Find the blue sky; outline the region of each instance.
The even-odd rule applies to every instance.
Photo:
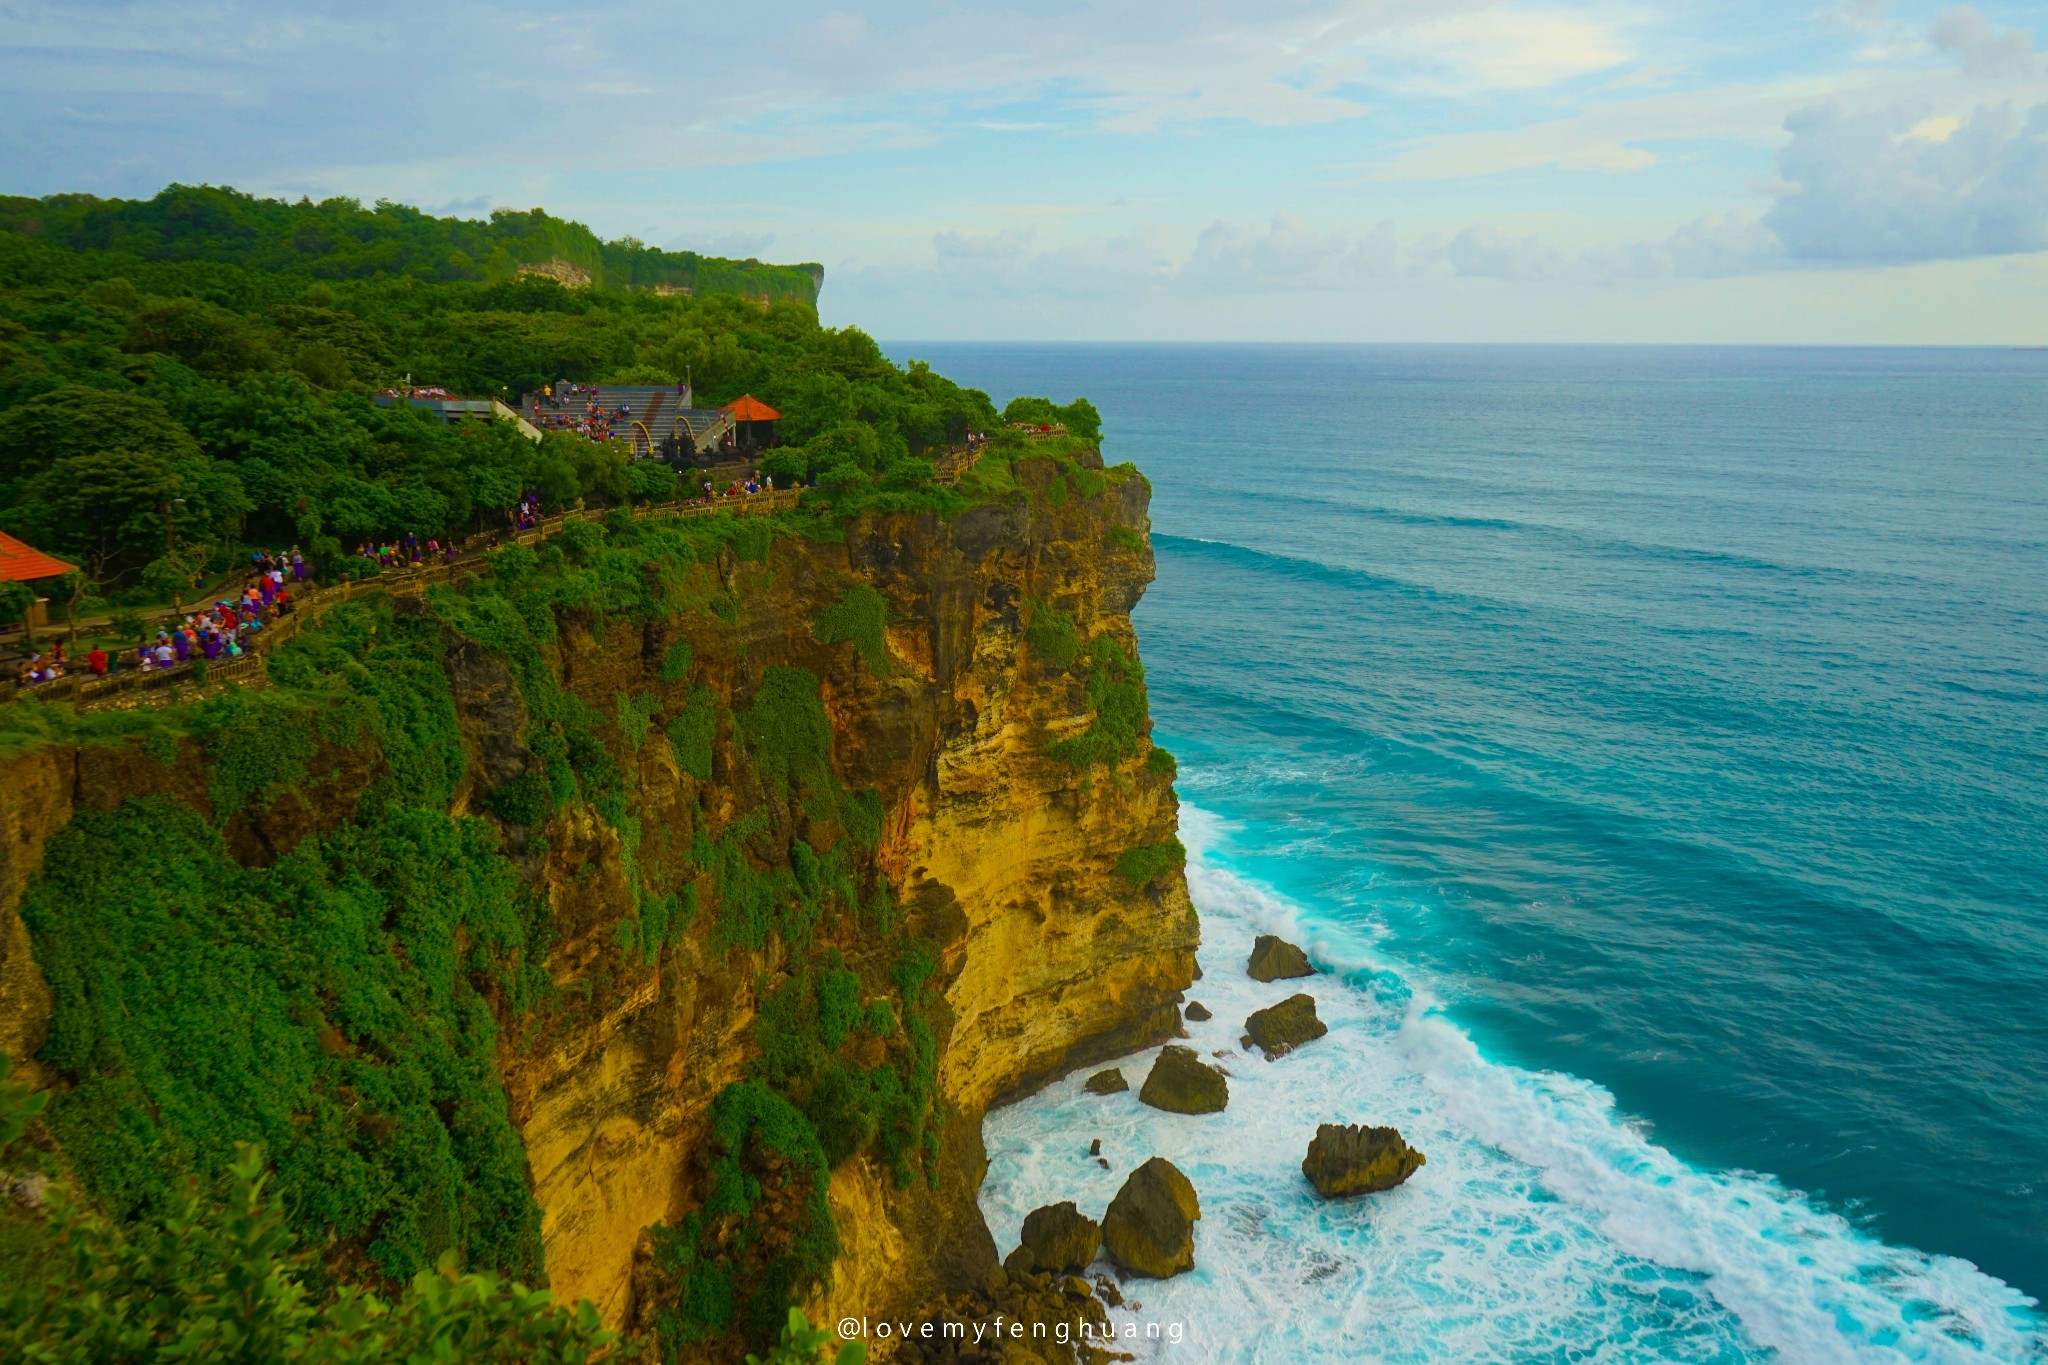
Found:
[[[658,245],[826,264],[823,315],[887,338],[1744,341],[2048,343],[2048,4],[1726,3],[1433,0],[1070,3],[588,4],[64,0],[0,0],[0,191],[149,195],[169,181],[223,183],[267,194],[393,198],[460,215],[534,205]]]

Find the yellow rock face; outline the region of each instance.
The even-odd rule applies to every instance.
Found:
[[[835,727],[835,764],[850,787],[878,787],[888,804],[881,858],[913,929],[939,942],[952,1028],[941,1037],[940,1087],[949,1110],[938,1189],[899,1189],[859,1158],[836,1171],[830,1192],[844,1247],[816,1316],[887,1312],[983,1279],[996,1254],[974,1202],[984,1167],[978,1131],[984,1110],[1077,1066],[1173,1036],[1199,931],[1178,870],[1138,889],[1110,873],[1123,851],[1172,836],[1178,811],[1170,780],[1144,770],[1142,748],[1118,773],[1077,771],[1047,757],[1049,742],[1088,725],[1084,663],[1064,671],[1033,659],[1022,635],[1028,603],[1043,602],[1072,613],[1083,639],[1108,632],[1136,652],[1128,613],[1152,575],[1151,555],[1108,545],[1110,526],[1148,527],[1141,480],[1057,511],[981,509],[955,521],[883,517],[858,528],[842,546],[779,541],[766,568],[726,566],[742,611],[737,643],[691,629],[700,683],[729,699],[778,663],[815,671]],[[541,1074],[514,1067],[513,1088],[543,1209],[550,1280],[559,1296],[592,1298],[616,1321],[629,1321],[634,1248],[641,1228],[688,1211],[690,1164],[712,1097],[744,1070],[758,972],[776,975],[776,952],[711,961],[700,928],[666,963],[662,980],[557,1049]],[[870,676],[851,645],[819,646],[808,624],[852,582],[870,582],[890,600],[889,677]],[[650,745],[640,771],[642,808],[667,810],[682,844],[694,811],[730,800],[715,781],[703,790]],[[619,653],[571,642],[564,672],[591,698],[608,696]],[[578,956],[616,923],[617,912],[560,912],[587,927],[555,952],[557,979],[575,980]],[[574,872],[549,870],[561,896]]]

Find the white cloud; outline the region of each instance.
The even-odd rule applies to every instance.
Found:
[[[1536,89],[1622,65],[1635,55],[1630,45],[1613,25],[1584,14],[1561,10],[1504,9],[1450,16],[1426,22],[1390,36],[1389,49],[1436,68],[1449,85],[1500,90]]]
[[[1795,259],[1808,261],[1897,262],[2048,250],[2048,101],[2027,109],[2010,104],[1982,107],[1945,128],[1946,136],[1913,135],[1930,127],[1924,112],[1902,108],[1856,113],[1830,103],[1800,111],[1786,122],[1793,141],[1777,155],[1777,174],[1784,188],[1762,220]]]
[[[1451,95],[1540,88],[1626,60],[1631,46],[1614,22],[1571,5],[1464,0],[1142,0],[1110,7],[1077,0],[956,6],[913,0],[855,0],[822,13],[799,0],[757,0],[744,36],[704,54],[685,35],[716,29],[729,11],[651,13],[644,0],[587,0],[567,12],[530,0],[457,0],[426,8],[373,0],[341,10],[319,0],[209,0],[173,9],[139,3],[81,5],[72,0],[14,0],[0,11],[0,140],[38,169],[105,164],[119,135],[154,145],[174,137],[245,182],[258,164],[269,179],[456,157],[597,169],[715,166],[907,145],[959,126],[1090,126],[1129,132],[1207,121],[1294,127],[1363,117],[1377,106],[1373,91],[1420,86]],[[71,98],[120,117],[101,135],[62,113]]]
[[[944,231],[934,234],[932,246],[941,264],[1005,262],[1021,259],[1035,234],[1028,230],[981,234],[971,234],[954,231]]]
[[[1494,279],[1516,283],[1555,280],[1572,273],[1574,268],[1562,253],[1534,234],[1515,236],[1483,224],[1471,226],[1458,233],[1441,251],[1441,258],[1459,276]]]
[[[1222,293],[1279,290],[1312,290],[1345,286],[1393,271],[1397,263],[1398,247],[1391,222],[1383,222],[1363,236],[1341,231],[1316,232],[1300,216],[1276,213],[1265,232],[1219,219],[1202,231],[1191,254],[1174,272],[1178,285],[1200,292]]]
[[[1501,128],[1423,137],[1362,168],[1369,179],[1382,182],[1451,180],[1542,168],[1628,172],[1646,169],[1660,162],[1653,148],[1660,143],[1713,137],[1746,141],[1765,147],[1779,138],[1783,119],[1789,110],[1842,90],[1843,80],[1802,75],[1762,85],[1676,91],[1609,101],[1574,115]]]
[[[2006,74],[2031,71],[2035,63],[2032,39],[2027,32],[2016,27],[2001,33],[1995,31],[1986,16],[1973,7],[1957,7],[1945,11],[1935,20],[1930,36],[1936,47],[1957,55],[1967,75]]]
[[[1662,239],[1594,250],[1588,253],[1585,262],[1594,275],[1607,279],[1715,279],[1755,273],[1784,263],[1784,244],[1750,210],[1738,208],[1725,213],[1702,215]]]

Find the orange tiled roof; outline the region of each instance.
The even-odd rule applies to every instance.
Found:
[[[4,533],[0,533],[0,581],[25,581],[52,577],[73,571],[75,566],[53,558]]]
[[[746,395],[730,404],[725,406],[735,421],[780,421],[782,415],[776,410],[750,395]]]

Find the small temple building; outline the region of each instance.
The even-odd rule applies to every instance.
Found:
[[[743,452],[767,449],[776,443],[775,425],[783,418],[779,411],[748,394],[725,406],[724,410],[733,420],[736,449]]]
[[[0,582],[31,582],[54,578],[75,571],[76,567],[44,553],[5,533],[0,531]],[[32,628],[45,624],[47,607],[40,597],[31,612],[28,623]],[[10,626],[20,623],[9,621],[0,624]]]

